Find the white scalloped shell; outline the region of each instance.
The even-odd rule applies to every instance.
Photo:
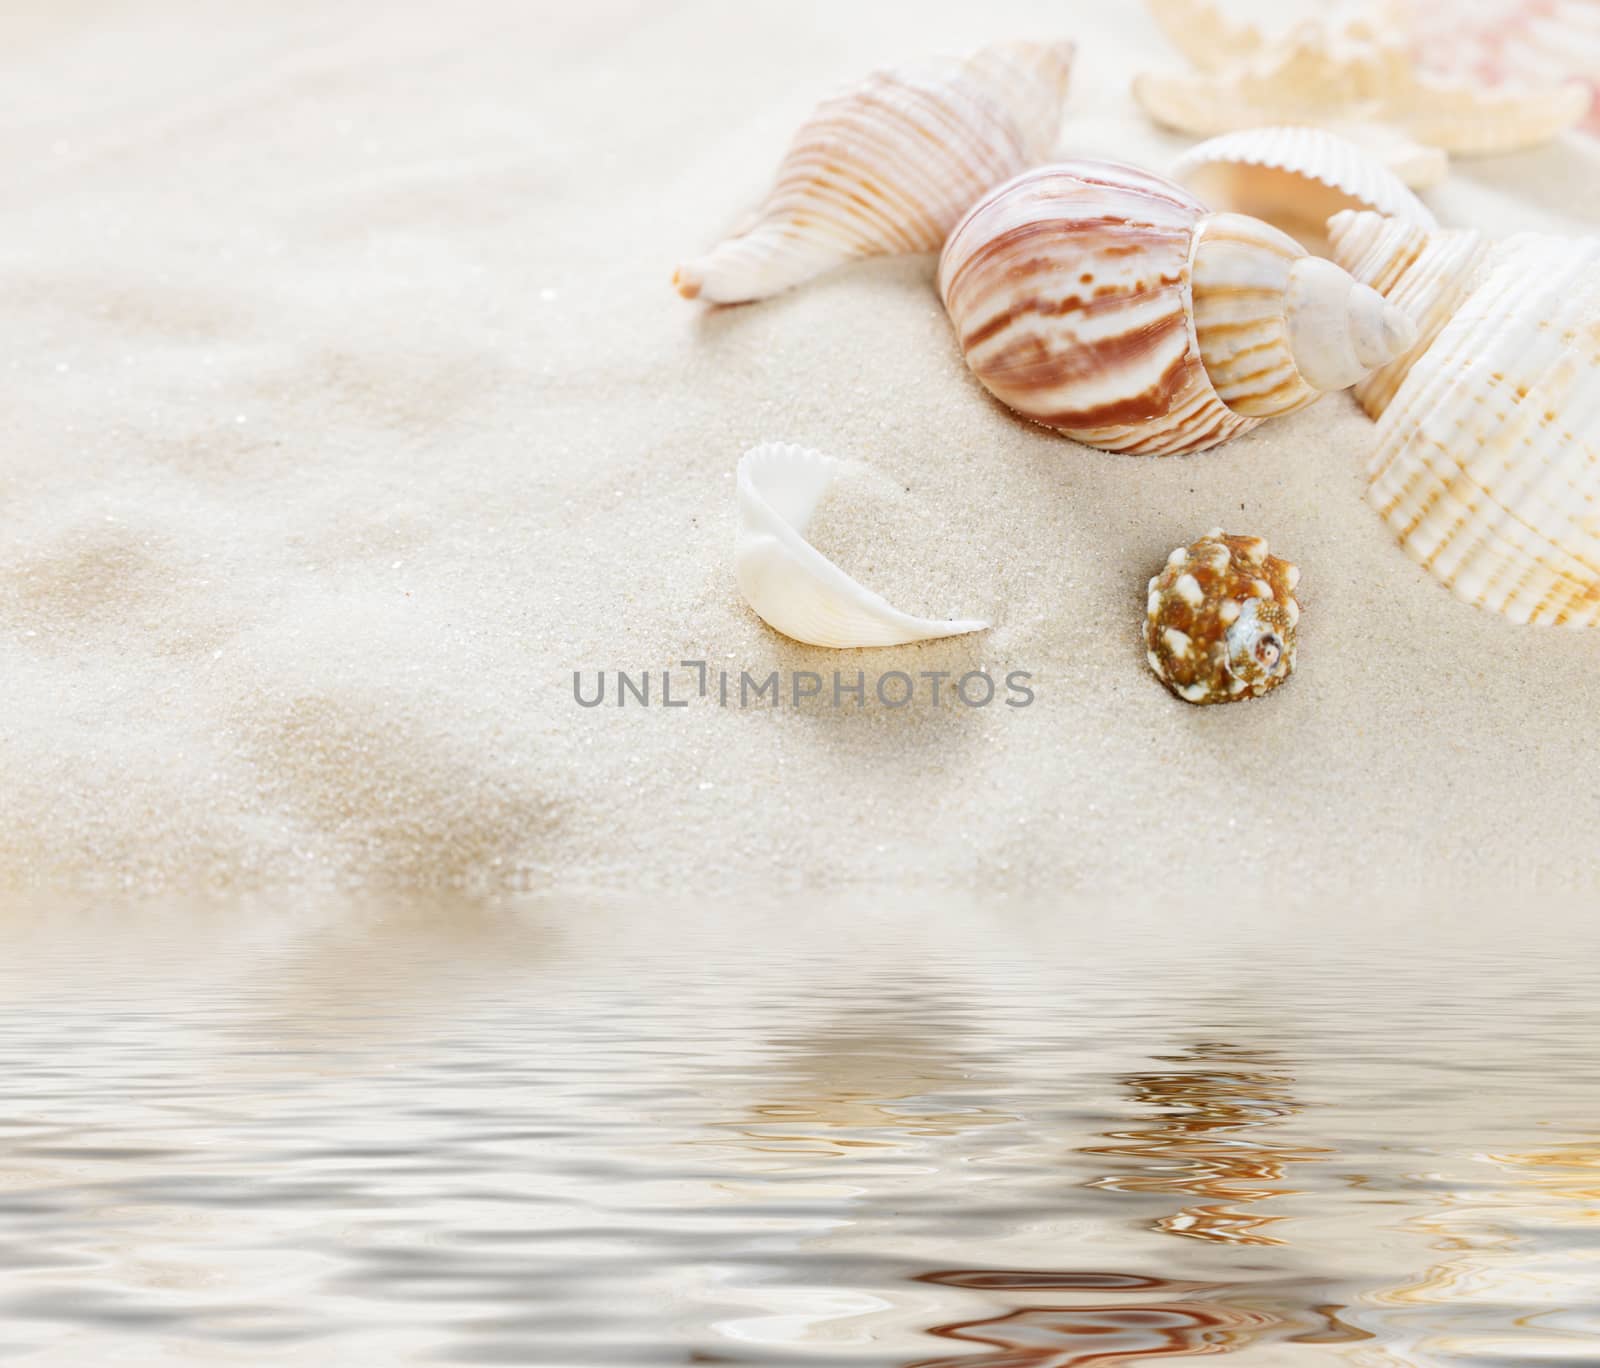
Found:
[[[1368,496],[1410,555],[1463,600],[1521,623],[1600,626],[1600,238],[1560,238],[1524,234],[1495,245],[1480,266],[1442,276],[1421,257],[1407,270],[1432,277],[1446,307],[1460,299],[1430,345],[1413,363],[1378,422]],[[1445,245],[1459,255],[1475,248],[1470,236],[1457,233]],[[1477,282],[1460,298],[1462,281]]]
[[[1397,129],[1381,124],[1357,120],[1336,122],[1329,125],[1329,131],[1345,138],[1383,166],[1414,192],[1436,188],[1447,179],[1449,172],[1449,155],[1441,149],[1416,141]]]
[[[1289,233],[1309,249],[1326,254],[1326,220],[1344,209],[1365,209],[1429,228],[1437,226],[1433,214],[1399,178],[1349,140],[1315,127],[1282,126],[1246,130],[1218,137],[1195,146],[1176,163],[1172,177],[1189,188],[1214,209],[1237,212],[1259,218]]]
[[[986,620],[929,620],[904,613],[844,572],[806,540],[804,533],[821,499],[843,464],[817,451],[790,444],[765,443],[751,449],[740,461],[737,474],[738,526],[736,570],[740,590],[747,603],[769,626],[799,642],[833,648],[889,646],[986,630]]]

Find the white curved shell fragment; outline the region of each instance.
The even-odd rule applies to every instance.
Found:
[[[1332,215],[1347,209],[1364,209],[1428,227],[1437,226],[1433,214],[1398,177],[1352,142],[1323,129],[1301,126],[1279,126],[1228,133],[1197,145],[1176,162],[1172,177],[1192,190],[1212,208],[1250,215],[1286,231],[1310,251],[1326,254],[1325,224]]]
[[[1521,623],[1600,626],[1600,238],[1568,239],[1521,234],[1493,247],[1482,278],[1413,366],[1380,419],[1370,467],[1369,500],[1398,535],[1407,552],[1461,599]]]
[[[751,609],[776,631],[807,644],[835,648],[889,646],[986,630],[986,620],[930,620],[903,613],[843,571],[807,541],[804,533],[822,497],[842,464],[814,450],[783,443],[766,443],[750,449],[740,461],[737,474],[738,528],[735,569],[740,590]]]
[[[765,202],[744,230],[676,270],[673,283],[684,297],[718,303],[747,302],[776,294],[848,260],[876,255],[936,251],[961,213],[979,194],[1049,156],[1059,131],[1073,44],[1014,42],[991,46],[962,61],[938,60],[874,73],[854,89],[822,103],[794,136]]]

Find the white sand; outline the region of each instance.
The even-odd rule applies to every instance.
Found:
[[[1201,457],[1153,461],[1095,454],[1007,416],[966,375],[931,287],[932,258],[866,262],[762,306],[710,313],[668,287],[674,262],[713,239],[757,193],[795,123],[820,95],[881,63],[1011,35],[1077,35],[1083,47],[1063,148],[1165,166],[1185,144],[1149,127],[1125,92],[1135,69],[1175,59],[1136,4],[721,4],[309,3],[157,0],[125,7],[51,6],[12,20],[3,52],[5,439],[0,464],[0,865],[10,878],[398,878],[653,888],[748,889],[791,881],[1146,891],[1189,901],[1386,887],[1600,884],[1599,635],[1518,629],[1459,604],[1407,560],[1360,496],[1370,425],[1344,396]],[[818,535],[884,590],[915,592],[926,564],[929,611],[994,615],[986,635],[842,657],[779,639],[746,611],[731,580],[732,468],[748,444],[793,439],[868,464],[859,529],[831,520]],[[1201,712],[1176,703],[1147,674],[1139,632],[1145,580],[1171,547],[1217,524],[1266,536],[1305,570],[1300,674],[1268,701]],[[1038,693],[1030,709],[750,710],[576,707],[572,671],[661,669],[687,658],[744,670],[1029,670]],[[1445,221],[1572,230],[1600,220],[1600,145],[1574,140],[1534,155],[1468,165],[1431,200]]]

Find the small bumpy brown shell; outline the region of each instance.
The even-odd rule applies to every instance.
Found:
[[[1148,662],[1158,677],[1180,699],[1199,705],[1231,702],[1264,695],[1284,682],[1294,670],[1299,606],[1294,594],[1300,572],[1293,564],[1268,554],[1268,543],[1259,537],[1225,535],[1217,528],[1190,546],[1174,550],[1160,574],[1150,580],[1145,631]]]

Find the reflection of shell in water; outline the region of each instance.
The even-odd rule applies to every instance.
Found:
[[[1370,461],[1368,498],[1395,531],[1409,554],[1463,599],[1520,623],[1600,625],[1600,238],[1576,239],[1524,234],[1490,246],[1477,233],[1431,233],[1366,214],[1343,214],[1331,226],[1335,257],[1392,299],[1408,298],[1425,323],[1420,345],[1389,374],[1376,377],[1364,402],[1378,418],[1377,442]]]
[[[1199,1300],[1135,1302],[1064,1307],[1027,1307],[984,1319],[931,1326],[929,1333],[944,1339],[980,1345],[1001,1351],[1000,1355],[970,1354],[917,1360],[916,1368],[966,1368],[986,1361],[1012,1368],[1111,1368],[1163,1359],[1227,1353],[1245,1347],[1266,1331],[1283,1324],[1279,1317],[1264,1311]]]
[[[855,89],[822,104],[796,134],[764,204],[749,226],[704,256],[680,266],[673,280],[682,296],[725,304],[770,297],[849,259],[885,254],[936,251],[959,215],[982,191],[1049,157],[1058,131],[1073,49],[1070,43],[1016,43],[985,48],[965,61],[937,61],[874,73]]]
[[[1289,233],[1313,252],[1326,248],[1325,226],[1331,215],[1346,209],[1367,209],[1429,227],[1437,226],[1434,217],[1400,179],[1351,141],[1319,128],[1279,127],[1247,130],[1212,139],[1194,147],[1175,164],[1172,178],[1191,189],[1212,208],[1252,215]]]

